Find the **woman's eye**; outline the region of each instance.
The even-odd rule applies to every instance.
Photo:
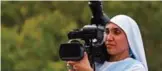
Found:
[[[118,35],[122,32],[118,29],[114,29],[114,31],[113,31],[115,35]]]
[[[109,29],[107,27],[105,30],[106,35],[107,34],[109,34]]]
[[[107,33],[105,34],[109,34],[109,30],[104,31]]]

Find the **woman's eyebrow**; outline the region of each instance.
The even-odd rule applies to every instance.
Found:
[[[113,28],[110,30],[120,30],[122,29],[115,27],[117,28]]]
[[[120,28],[116,27],[112,28],[107,28],[104,30],[122,30]]]

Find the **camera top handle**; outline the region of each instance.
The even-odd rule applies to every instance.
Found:
[[[91,24],[95,24],[96,26],[101,25],[101,26],[105,26],[106,24],[109,20],[109,18],[104,14],[103,9],[102,2],[100,1],[89,1],[88,3],[92,13]]]

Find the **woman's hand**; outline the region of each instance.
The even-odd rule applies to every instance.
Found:
[[[78,61],[67,61],[67,64],[72,66],[74,68],[68,71],[93,71],[93,70],[90,65],[87,54],[88,53],[84,52],[84,56],[82,60]]]

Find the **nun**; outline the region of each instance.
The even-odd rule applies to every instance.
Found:
[[[105,34],[104,32],[105,40],[105,44],[107,52],[109,55],[109,59],[104,62],[105,63],[100,64],[96,64],[96,71],[148,71],[148,70],[145,53],[142,39],[141,34],[139,28],[137,24],[131,17],[124,15],[117,15],[110,19],[110,22],[106,25]],[[69,70],[70,71],[94,71],[91,67],[89,61],[88,62],[88,57],[86,53],[85,52],[83,59],[79,61],[68,61],[67,64],[72,66],[74,68]]]

